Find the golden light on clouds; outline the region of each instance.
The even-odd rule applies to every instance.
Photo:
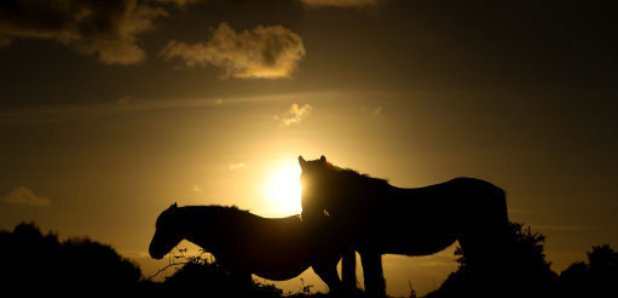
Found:
[[[83,54],[96,56],[102,62],[108,64],[132,64],[145,60],[146,53],[138,41],[138,36],[153,29],[157,20],[168,17],[169,13],[164,7],[150,3],[143,3],[136,0],[88,1],[67,0],[65,1],[20,1],[0,6],[0,46],[9,44],[15,39],[51,40],[73,48]],[[13,13],[19,10],[23,13]]]
[[[301,199],[301,189],[300,178],[301,170],[296,163],[286,163],[280,165],[271,172],[266,181],[264,189],[266,199],[269,201],[267,205],[271,211],[275,216],[282,216],[294,214],[299,214],[301,211],[300,197]]]
[[[314,107],[308,104],[301,105],[297,103],[293,103],[287,111],[281,115],[276,115],[274,120],[280,121],[282,125],[287,126],[294,125],[292,124],[297,124],[304,120],[311,115]]]
[[[222,70],[222,77],[273,79],[290,77],[297,68],[298,64],[306,53],[302,39],[299,35],[282,26],[258,26],[250,30],[236,31],[226,23],[222,23],[217,27],[212,29],[210,39],[205,43],[199,43],[190,44],[173,40],[161,51],[161,56],[167,60],[176,59],[182,60],[187,67],[202,66],[213,66]]]

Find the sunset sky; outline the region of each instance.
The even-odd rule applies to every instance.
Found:
[[[609,1],[314,0],[273,0],[29,1],[5,0],[0,2],[0,229],[10,229],[21,221],[32,221],[63,236],[86,236],[114,246],[120,253],[137,261],[148,275],[168,262],[150,260],[146,253],[157,215],[171,204],[231,204],[266,217],[300,213],[297,155],[313,160],[324,154],[332,163],[383,178],[400,187],[418,187],[465,175],[488,180],[506,190],[511,221],[524,223],[547,236],[546,254],[556,272],[583,258],[592,245],[606,243],[618,248],[618,5]],[[437,287],[456,264],[451,249],[432,257],[385,256],[384,261],[389,295],[408,295],[408,279],[421,295]],[[310,271],[304,275],[321,290],[324,286]],[[293,280],[285,284],[296,292],[301,281]]]

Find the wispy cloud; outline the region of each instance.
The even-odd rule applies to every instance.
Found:
[[[198,185],[193,185],[192,190],[197,193],[202,193],[203,191],[203,189]]]
[[[366,106],[361,106],[360,109],[364,112],[369,112],[373,114],[378,116],[382,115],[382,114],[384,110],[383,106],[378,106],[374,108],[369,108]]]
[[[570,231],[572,232],[577,231],[589,231],[598,230],[598,228],[593,227],[589,226],[569,225],[534,225],[535,229],[543,230],[556,231]]]
[[[18,186],[0,197],[0,201],[7,204],[20,205],[24,205],[38,207],[46,207],[50,205],[51,201],[50,199],[36,194],[31,190],[23,186]]]
[[[112,98],[108,102],[100,103],[86,103],[57,105],[59,104],[35,106],[13,107],[0,109],[0,124],[42,124],[73,121],[88,121],[96,117],[136,112],[145,113],[152,111],[183,109],[191,108],[196,109],[206,109],[217,108],[230,104],[238,104],[262,102],[287,102],[291,97],[303,101],[318,98],[337,98],[332,92],[316,92],[314,93],[287,93],[275,95],[266,95],[242,97],[222,98],[165,99],[151,100],[137,98],[130,95]]]
[[[328,7],[351,8],[361,8],[375,6],[379,4],[385,0],[300,0],[304,5],[310,7]]]
[[[122,105],[128,104],[133,100],[133,96],[129,95],[125,95],[117,99],[116,102],[117,104]]]
[[[288,126],[295,124],[297,124],[301,122],[311,115],[313,108],[311,105],[308,104],[300,105],[294,102],[286,112],[281,115],[275,116],[275,120],[280,121],[283,125]]]
[[[161,56],[168,60],[177,58],[183,61],[187,67],[204,66],[213,66],[223,70],[223,78],[255,78],[272,79],[289,77],[297,68],[299,62],[306,54],[303,42],[299,35],[282,26],[259,26],[249,30],[237,32],[226,23],[221,23],[217,28],[211,29],[211,37],[206,43],[189,44],[173,40],[161,51]]]
[[[166,7],[173,6],[183,7],[197,1],[185,0],[165,0],[149,1],[127,0],[90,1],[72,0],[26,1],[13,0],[2,0],[0,4],[0,45],[9,45],[13,40],[26,39],[34,39],[55,41],[70,47],[83,54],[96,56],[101,62],[108,64],[133,64],[144,60],[146,56],[145,50],[139,45],[138,35],[154,29],[156,20],[170,15]]]
[[[237,163],[233,163],[229,164],[228,169],[232,171],[241,169],[245,167],[246,166],[245,163],[241,162]]]

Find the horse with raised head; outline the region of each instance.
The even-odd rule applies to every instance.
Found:
[[[401,188],[390,185],[386,180],[363,175],[354,170],[340,168],[326,161],[324,156],[317,160],[307,161],[300,156],[299,161],[302,171],[301,177],[302,189],[302,219],[310,224],[328,219],[329,224],[338,226],[333,229],[345,233],[351,237],[354,247],[361,255],[366,291],[373,296],[385,296],[385,288],[381,260],[381,254],[398,254],[416,256],[433,254],[459,241],[467,262],[488,282],[491,277],[490,268],[499,261],[499,254],[508,236],[509,230],[505,194],[503,190],[486,181],[470,178],[458,178],[439,184],[418,188]],[[345,278],[354,278],[354,254],[344,255],[343,270],[344,284],[355,284],[355,280],[351,282]]]
[[[234,207],[212,206],[192,206],[178,207],[176,203],[161,213],[156,222],[156,231],[150,243],[149,250],[150,256],[155,259],[161,259],[181,241],[185,239],[199,246],[213,255],[218,263],[237,278],[250,283],[252,273],[271,280],[286,280],[297,276],[311,266],[318,275],[328,286],[331,291],[339,289],[340,281],[337,274],[336,265],[340,258],[343,245],[337,238],[330,237],[327,231],[319,231],[323,235],[317,239],[312,239],[315,234],[302,224],[299,215],[281,218],[264,218]]]

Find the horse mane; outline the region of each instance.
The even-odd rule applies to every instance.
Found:
[[[203,214],[205,213],[214,215],[237,216],[245,214],[246,215],[253,215],[247,210],[241,209],[234,205],[187,205],[189,206],[178,207],[177,210],[185,214]]]
[[[231,219],[235,218],[240,219],[257,216],[246,210],[240,209],[236,206],[212,205],[187,205],[189,206],[171,207],[162,212],[158,219],[158,220],[166,220],[172,218],[183,221],[195,218],[205,218]]]
[[[239,208],[235,205],[186,205],[188,206],[183,206],[178,208],[184,208],[188,210],[197,209],[202,209],[205,207],[211,210],[213,210],[213,212],[225,212],[229,213],[248,212],[250,211],[242,209]]]
[[[359,188],[369,187],[372,189],[380,189],[388,187],[390,185],[387,179],[373,177],[367,174],[361,173],[353,169],[349,168],[342,168],[334,165],[329,162],[325,163],[325,168],[329,169],[332,176],[328,178],[334,178],[340,184],[345,187],[350,187]]]

